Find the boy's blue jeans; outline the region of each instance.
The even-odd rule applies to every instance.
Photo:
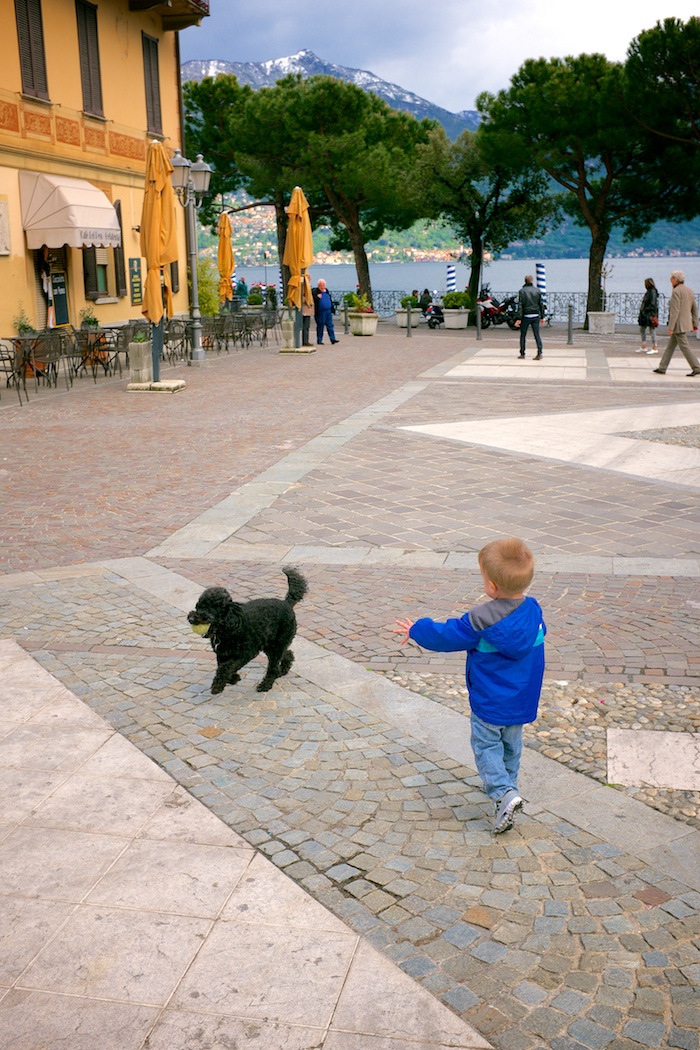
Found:
[[[497,726],[486,723],[471,711],[471,743],[478,772],[483,782],[487,794],[495,803],[509,790],[518,790],[517,783],[522,750],[522,725]]]

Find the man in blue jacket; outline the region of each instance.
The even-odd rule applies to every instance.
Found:
[[[535,599],[523,595],[534,575],[534,561],[531,551],[519,538],[507,538],[490,542],[478,554],[486,594],[491,600],[470,610],[461,617],[438,622],[426,617],[413,622],[407,619],[396,621],[403,645],[410,638],[424,648],[439,652],[467,651],[466,680],[471,710],[471,742],[477,768],[486,792],[495,804],[494,833],[499,834],[512,827],[515,813],[524,805],[517,786],[522,747],[522,726],[536,719],[544,672],[544,639],[546,631],[541,608]]]
[[[327,289],[325,280],[319,279],[317,287],[312,290],[317,330],[317,345],[323,345],[323,338],[324,330],[328,331],[330,342],[335,345],[338,341],[335,335],[333,320],[334,307],[332,299]]]

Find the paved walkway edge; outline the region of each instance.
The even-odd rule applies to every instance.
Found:
[[[10,748],[10,769],[32,806],[0,824],[0,841],[17,844],[16,866],[4,859],[5,878],[0,903],[20,920],[3,952],[0,999],[4,1044],[20,1047],[65,1045],[72,1029],[76,1046],[87,1047],[82,1034],[85,1023],[94,1042],[123,1050],[189,1048],[215,1029],[214,1045],[237,1045],[254,1030],[267,1050],[314,1044],[342,1050],[362,1044],[363,1050],[398,1050],[409,1041],[413,1050],[489,1050],[491,1044],[288,878],[83,703],[12,640],[0,642],[0,716]],[[28,755],[37,738],[51,734],[51,759]],[[50,863],[58,845],[63,869]],[[47,851],[43,861],[36,855],[42,843]],[[13,730],[23,739],[12,749]]]

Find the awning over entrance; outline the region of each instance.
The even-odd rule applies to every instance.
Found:
[[[39,249],[45,244],[50,248],[59,248],[65,244],[75,248],[94,246],[105,247],[119,247],[121,243],[121,230],[115,209],[104,193],[87,181],[63,176],[21,171],[19,175],[22,219],[29,249]]]

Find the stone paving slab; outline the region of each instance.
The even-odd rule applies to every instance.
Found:
[[[607,735],[608,771],[609,780],[615,784],[631,785],[644,781],[658,787],[670,787],[700,791],[700,734],[683,734],[645,730],[609,729]]]
[[[350,1046],[353,1039],[395,1048],[406,1038],[426,1048],[489,1048],[488,1042],[308,895],[182,789],[163,770],[116,733],[12,642],[0,641],[0,717],[14,720],[0,744],[5,791],[0,830],[0,1021],[3,1045],[21,1050],[104,1047],[120,1050],[161,1047],[173,1050],[256,1041],[268,1050],[309,1050],[313,1046]],[[53,729],[53,755],[22,741],[21,757],[12,748],[28,725]]]
[[[692,487],[700,488],[700,449],[655,444],[618,435],[633,428],[637,430],[652,429],[669,424],[669,412],[675,426],[700,425],[700,404],[680,404],[669,406],[555,414],[526,418],[502,418],[489,421],[439,423],[405,428],[415,433],[574,463]]]

